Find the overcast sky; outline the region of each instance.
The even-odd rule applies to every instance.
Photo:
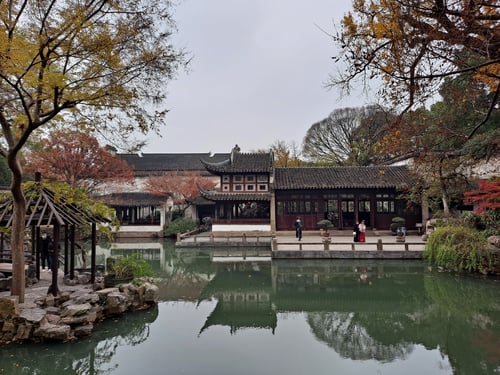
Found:
[[[151,136],[148,145],[142,151],[148,153],[229,152],[236,143],[243,153],[267,148],[277,140],[295,143],[300,146],[308,128],[314,123],[326,117],[333,109],[351,106],[362,106],[369,101],[362,95],[340,99],[339,93],[324,87],[329,75],[336,70],[331,57],[338,53],[331,39],[324,31],[333,33],[334,24],[338,25],[341,18],[350,8],[351,0],[180,0],[174,15],[178,28],[174,41],[176,45],[189,51],[193,58],[188,73],[182,72],[168,87],[167,106],[170,110],[166,126],[162,130],[162,138]]]

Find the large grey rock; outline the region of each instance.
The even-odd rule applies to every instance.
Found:
[[[69,300],[62,304],[63,308],[71,304],[80,304],[87,303],[94,304],[98,302],[99,300],[99,295],[91,291],[87,290],[80,290],[73,293],[72,293]]]
[[[109,294],[115,292],[119,292],[119,288],[115,287],[112,287],[108,288],[102,289],[98,291],[95,292],[102,298],[104,298]]]
[[[114,315],[115,314],[121,314],[129,309],[132,303],[132,299],[127,295],[123,293],[117,292],[113,292],[108,294],[106,298],[105,311],[108,314]]]
[[[70,279],[69,275],[65,275],[63,279],[63,284],[69,286],[74,286],[78,284],[79,282],[77,278]]]
[[[91,275],[88,273],[82,273],[84,274],[79,274],[77,277],[79,283],[83,285],[88,284],[90,281]]]
[[[34,325],[30,323],[26,323],[18,325],[16,334],[14,339],[17,340],[27,340],[31,337]]]
[[[46,310],[39,308],[32,308],[28,309],[22,309],[19,315],[21,318],[28,322],[30,322],[35,324],[39,324],[45,317],[47,313]]]
[[[60,321],[61,324],[66,324],[72,326],[86,324],[91,323],[97,320],[97,314],[94,310],[94,312],[90,312],[84,315],[76,316],[69,316],[61,318]]]
[[[74,335],[78,337],[87,336],[88,336],[92,333],[93,329],[93,324],[84,324],[86,325],[79,326],[74,329]]]
[[[36,337],[42,337],[46,339],[52,339],[56,340],[67,341],[73,337],[70,325],[56,325],[47,323],[42,325],[35,329],[33,335]]]
[[[67,306],[62,310],[61,315],[62,318],[67,317],[72,317],[79,316],[87,314],[90,310],[92,306],[88,303],[83,303],[85,304],[72,304],[68,306]]]
[[[146,283],[145,285],[144,300],[146,302],[151,302],[155,303],[158,301],[159,297],[159,288],[155,285],[150,283]]]

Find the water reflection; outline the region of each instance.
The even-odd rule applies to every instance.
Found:
[[[0,373],[5,374],[74,374],[89,375],[111,373],[116,366],[110,367],[109,364],[116,353],[117,348],[123,345],[139,345],[148,339],[151,323],[157,319],[159,308],[155,307],[144,311],[127,314],[126,323],[122,320],[110,320],[100,323],[99,329],[95,331],[92,337],[82,339],[74,343],[55,343],[16,345],[3,348],[0,358]]]
[[[159,242],[152,244],[111,244],[103,246],[103,257],[139,251],[150,262],[160,278],[161,301],[159,308],[103,323],[92,337],[69,345],[32,345],[3,348],[0,358],[0,373],[19,374],[64,374],[137,373],[137,365],[148,366],[148,373],[268,374],[332,373],[332,368],[338,369],[338,373],[427,374],[498,374],[500,370],[500,291],[496,280],[471,278],[439,273],[428,269],[424,263],[416,261],[289,261],[283,260],[270,262],[229,260],[213,262],[209,251],[175,251],[171,242]]]

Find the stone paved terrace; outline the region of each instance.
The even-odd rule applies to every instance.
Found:
[[[226,248],[244,249],[251,248],[261,251],[269,251],[269,255],[274,259],[289,258],[307,259],[322,258],[337,258],[354,259],[358,258],[391,259],[421,259],[425,243],[417,233],[406,236],[405,242],[397,242],[395,237],[386,232],[367,231],[366,243],[354,243],[350,231],[333,231],[328,238],[330,242],[326,245],[322,236],[316,231],[304,233],[302,240],[298,241],[293,232],[278,232],[272,245],[272,237],[268,235],[258,236],[251,234],[244,236],[237,234],[211,237],[209,233],[204,233],[194,236],[187,237],[176,243],[177,248],[219,249]],[[274,251],[270,251],[272,246]]]
[[[47,296],[48,289],[52,282],[52,273],[47,271],[48,272],[40,272],[40,280],[36,283],[32,285],[25,288],[25,305],[29,305],[33,304],[36,299]],[[69,289],[74,289],[76,288],[64,285],[63,280],[63,271],[59,270],[58,277],[58,286],[59,290],[63,291]],[[11,292],[9,291],[0,291],[0,297],[6,297],[10,296]],[[78,287],[82,289],[87,289],[91,287],[89,286],[79,285]],[[21,303],[20,308],[24,307]]]

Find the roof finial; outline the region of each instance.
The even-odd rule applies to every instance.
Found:
[[[237,143],[233,149],[234,152],[239,153],[240,151],[240,147],[238,145]]]

